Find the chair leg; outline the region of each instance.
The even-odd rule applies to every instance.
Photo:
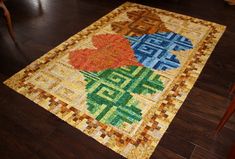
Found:
[[[234,159],[235,157],[235,144],[234,144],[231,149],[229,154],[228,159]]]
[[[235,83],[234,83],[231,88],[229,94],[230,96],[234,96],[232,95],[235,94]]]
[[[4,3],[3,4],[3,1],[1,5],[3,9],[6,22],[7,23],[8,31],[13,41],[15,42],[15,36],[12,25],[11,17],[10,13]]]
[[[223,128],[225,124],[229,119],[231,116],[235,111],[235,97],[233,97],[233,98],[224,115],[220,121],[220,122],[216,128],[216,134],[218,134],[222,128]]]

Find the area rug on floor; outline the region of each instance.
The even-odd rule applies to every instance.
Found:
[[[5,84],[78,129],[99,142],[125,157],[140,159],[149,158],[173,119],[199,75],[208,58],[225,29],[225,26],[183,15],[163,10],[127,2],[58,46],[7,80]]]

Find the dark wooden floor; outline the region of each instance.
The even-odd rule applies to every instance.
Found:
[[[229,87],[235,80],[235,7],[228,6],[221,0],[140,0],[136,2],[144,4],[220,23],[228,26],[226,31],[213,53],[194,87],[153,154],[151,158],[164,159],[221,159],[226,158],[231,144],[235,142],[235,116],[229,121],[218,137],[213,137],[213,131],[226,108],[229,101],[227,91]],[[121,0],[41,0],[41,8],[39,0],[7,0],[6,4],[11,11],[17,36],[18,45],[16,47],[9,37],[2,16],[0,16],[0,80],[3,81],[54,47],[85,27],[112,10],[125,1]],[[1,83],[0,86],[0,159],[99,159],[122,158],[118,154],[99,144],[76,129],[70,126],[32,102],[11,90]]]

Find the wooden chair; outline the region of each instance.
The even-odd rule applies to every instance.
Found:
[[[230,93],[229,93],[232,98],[232,99],[227,109],[219,123],[217,127],[216,128],[216,134],[218,134],[222,128],[223,128],[225,124],[229,119],[235,111],[235,83],[234,83],[231,89]]]
[[[15,42],[15,36],[12,25],[11,17],[10,13],[4,3],[3,0],[0,0],[0,9],[1,7],[3,9],[3,13],[5,17],[8,29],[8,31],[10,35],[14,42]]]
[[[232,99],[227,109],[219,123],[217,127],[216,128],[216,133],[215,133],[217,136],[220,131],[224,126],[229,119],[235,111],[235,83],[234,83],[230,91],[230,93],[229,93],[232,98]],[[234,143],[231,148],[230,152],[228,156],[228,159],[235,159],[235,143]]]
[[[235,157],[235,142],[231,149],[229,154],[228,159],[234,159]]]
[[[235,5],[235,0],[224,0],[227,1],[228,4],[231,5]]]

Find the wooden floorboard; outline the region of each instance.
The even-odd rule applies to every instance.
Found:
[[[190,158],[191,155],[195,147],[194,143],[192,143],[188,141],[183,138],[178,137],[173,134],[167,133],[165,133],[165,134],[161,140],[159,144],[162,148],[167,149],[167,150],[176,154],[181,157],[186,158]],[[158,153],[155,154],[158,155]],[[153,153],[153,155],[152,158],[154,155]]]
[[[217,137],[214,136],[214,130],[216,126],[216,124],[205,119],[203,119],[196,115],[190,112],[181,109],[178,113],[177,115],[168,129],[168,133],[169,133],[176,137],[181,138],[196,145],[199,145],[205,149],[209,151],[217,154],[222,156],[226,156],[229,151],[230,146],[234,143],[235,139],[234,131],[230,129],[226,128],[224,128],[219,136]]]
[[[196,146],[194,152],[192,154],[190,159],[221,159],[225,157],[220,156],[216,155],[218,154],[212,153],[198,146]]]
[[[156,148],[156,149],[155,151],[151,157],[151,159],[186,159],[186,158],[179,155],[179,154],[172,151],[160,145]]]
[[[235,141],[235,117],[232,117],[225,127],[217,138],[213,135],[216,125],[223,114],[229,101],[228,94],[228,89],[235,80],[235,11],[235,7],[229,6],[222,0],[138,0],[131,0],[131,1],[207,20],[222,24],[227,26],[227,30],[221,39],[213,52],[194,87],[165,134],[151,157],[153,159],[225,159],[231,146]],[[14,28],[16,33],[18,44],[14,45],[9,36],[5,25],[2,16],[0,16],[0,81],[3,81],[35,60],[65,40],[117,7],[125,1],[121,0],[32,0],[7,0],[6,4],[11,12],[14,23]],[[82,133],[22,96],[0,83],[0,159],[7,159],[83,159],[100,159],[121,158],[121,156]]]

